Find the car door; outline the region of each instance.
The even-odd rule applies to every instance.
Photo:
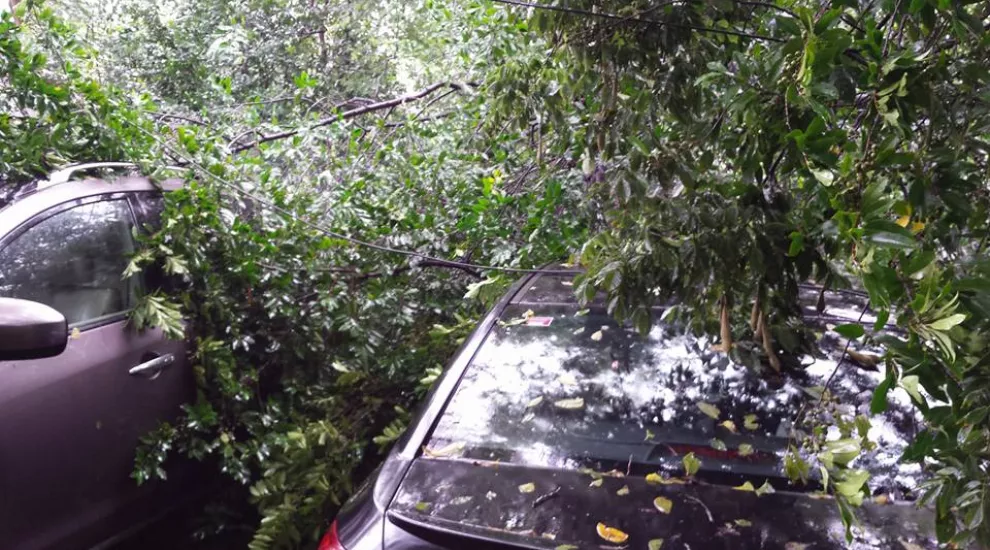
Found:
[[[184,343],[165,339],[158,330],[135,331],[128,326],[126,316],[142,287],[140,278],[123,279],[121,275],[135,246],[132,234],[135,218],[126,196],[122,193],[88,197],[48,208],[0,239],[0,295],[37,301],[55,308],[67,318],[71,333],[66,350],[56,358],[0,362],[0,546],[13,549],[86,548],[152,518],[178,499],[182,486],[152,482],[139,487],[131,477],[138,439],[163,421],[177,417],[181,404],[192,400],[194,386],[185,362]]]

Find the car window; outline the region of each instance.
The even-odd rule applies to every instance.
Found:
[[[107,200],[73,207],[45,218],[31,226],[0,249],[0,296],[26,299],[46,304],[61,312],[70,325],[85,324],[132,308],[135,297],[136,278],[123,279],[122,274],[135,248],[131,233],[133,223],[129,207],[125,200]]]
[[[838,340],[823,337],[822,346],[836,351],[832,356],[802,358],[805,370],[785,376],[758,373],[711,349],[713,342],[657,320],[645,338],[630,328],[619,325],[600,307],[579,313],[577,306],[530,304],[510,306],[470,363],[427,444],[427,455],[455,454],[470,459],[515,463],[545,468],[607,470],[682,473],[682,457],[692,451],[702,462],[702,471],[709,481],[738,484],[743,480],[783,479],[782,458],[792,439],[792,424],[802,406],[817,399],[815,391],[830,376],[842,351]],[[858,464],[877,473],[874,481],[907,490],[915,485],[916,465],[898,465],[896,461],[920,425],[906,394],[892,392],[889,413],[871,418],[870,434],[882,444],[871,453],[865,453]],[[831,389],[844,404],[867,412],[872,391],[883,375],[847,365],[840,368]]]

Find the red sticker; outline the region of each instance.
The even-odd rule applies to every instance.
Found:
[[[546,327],[551,325],[553,318],[551,317],[544,317],[532,316],[527,319],[526,324],[528,326],[541,326]]]

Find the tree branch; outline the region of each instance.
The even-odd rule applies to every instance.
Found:
[[[521,7],[554,11],[576,15],[588,16],[623,22],[638,23],[664,27],[684,28],[700,32],[735,36],[752,39],[783,43],[784,39],[762,35],[753,34],[734,30],[713,28],[687,24],[632,17],[626,17],[606,12],[594,12],[586,10],[561,6],[527,2],[520,0],[493,0],[493,2]]]
[[[320,120],[306,129],[311,130],[337,122],[357,117],[371,112],[394,108],[403,104],[418,100],[429,95],[442,88],[450,88],[454,90],[461,91],[473,84],[463,84],[452,82],[439,82],[413,93],[388,100],[361,106],[344,112],[337,115]],[[263,143],[288,138],[298,134],[304,129],[294,129],[264,136],[254,141],[233,147],[230,152],[236,154],[255,147]]]

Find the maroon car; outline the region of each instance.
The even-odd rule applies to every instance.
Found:
[[[53,174],[48,181],[0,191],[0,548],[26,550],[86,548],[107,545],[135,531],[182,503],[191,493],[192,466],[179,465],[169,470],[169,482],[138,485],[131,476],[138,439],[163,421],[178,417],[181,403],[193,400],[194,385],[183,342],[166,339],[158,330],[137,331],[128,325],[127,316],[141,292],[160,283],[145,275],[122,279],[122,274],[135,248],[135,230],[156,222],[162,208],[162,189],[143,177],[122,176],[111,181],[77,177],[90,169],[128,168],[123,162],[76,166]]]

